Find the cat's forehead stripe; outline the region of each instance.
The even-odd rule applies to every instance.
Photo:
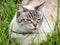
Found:
[[[33,12],[29,11],[30,16],[33,17],[32,13]]]
[[[39,17],[39,16],[36,11],[29,11],[29,14],[32,18],[37,17],[35,18]]]

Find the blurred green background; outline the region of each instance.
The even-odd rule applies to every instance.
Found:
[[[21,0],[0,0],[0,45],[18,45],[18,41],[14,40],[11,41],[9,38],[9,30],[8,30],[10,22],[12,19],[14,15],[17,10],[17,4],[20,4],[21,2]],[[60,45],[60,29],[58,28],[59,18],[59,10],[60,4],[59,6],[60,0],[58,0],[58,4],[57,8],[58,6],[57,13],[57,18],[54,30],[54,34],[53,35],[55,36],[51,37],[49,35],[47,36],[49,41],[48,42],[44,42],[44,41],[40,43],[39,42],[35,43],[32,43],[32,45]]]

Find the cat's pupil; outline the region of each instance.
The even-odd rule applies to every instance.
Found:
[[[39,18],[38,20],[40,20]]]
[[[24,12],[28,11],[28,9],[24,9]]]

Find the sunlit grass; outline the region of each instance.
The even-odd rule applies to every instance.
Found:
[[[0,0],[0,45],[18,45],[18,42],[20,41],[16,40],[10,40],[9,35],[9,30],[8,30],[10,22],[12,19],[17,9],[17,4],[21,2],[19,0],[17,1],[12,0],[8,1],[10,0],[4,1],[6,0]],[[60,29],[58,28],[59,18],[58,20],[59,14],[59,10],[58,12],[59,9],[57,11],[57,18],[54,30],[53,36],[51,38],[49,34],[47,35],[48,41],[46,42],[42,41],[40,44],[40,42],[36,42],[36,44],[33,40],[32,43],[32,45],[60,45]],[[57,7],[59,8],[59,6]],[[59,1],[58,0],[58,2],[59,2]]]

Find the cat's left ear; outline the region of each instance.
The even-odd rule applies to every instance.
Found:
[[[43,8],[45,3],[45,1],[43,2],[39,5],[34,8],[37,10],[39,10]]]
[[[17,7],[17,12],[19,10],[21,13],[23,11],[23,7],[22,4],[18,4]]]

